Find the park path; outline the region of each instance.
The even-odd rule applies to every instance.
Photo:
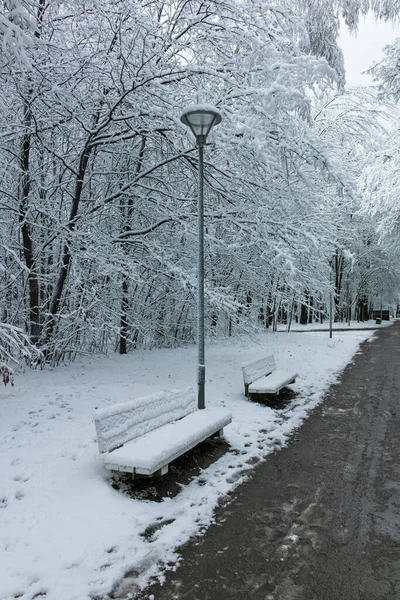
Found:
[[[339,382],[331,387],[324,400],[294,436],[287,448],[271,455],[257,468],[249,482],[240,487],[228,505],[217,510],[215,523],[205,533],[182,548],[182,565],[174,572],[168,573],[164,586],[154,585],[138,597],[160,600],[400,600],[400,322],[379,331],[372,341],[365,342],[351,364],[345,369]]]

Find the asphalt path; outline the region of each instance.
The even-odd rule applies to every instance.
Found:
[[[379,330],[372,341],[365,342],[351,364],[345,369],[339,383],[331,387],[322,403],[295,434],[287,447],[271,455],[255,470],[252,478],[237,491],[229,505],[218,508],[215,522],[202,537],[191,541],[181,549],[182,561],[176,571],[167,573],[164,585],[153,585],[137,598],[208,600],[400,600],[400,322],[390,327]]]

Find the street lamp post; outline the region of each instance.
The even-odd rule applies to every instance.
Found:
[[[204,180],[203,171],[204,146],[208,135],[213,126],[221,122],[221,116],[217,110],[211,106],[190,106],[184,110],[181,116],[181,121],[190,128],[196,139],[199,153],[198,158],[198,309],[197,320],[198,366],[197,372],[198,394],[198,409],[205,409],[205,358],[204,341],[205,337],[204,328],[204,207],[203,184]]]
[[[332,338],[333,312],[333,305],[332,284],[332,264],[330,261],[330,280],[329,278],[330,286],[330,290],[329,295],[330,293],[329,299],[330,303],[329,312],[329,337]]]

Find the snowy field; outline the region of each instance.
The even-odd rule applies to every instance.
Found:
[[[92,418],[94,409],[166,389],[181,388],[195,384],[196,351],[194,347],[152,351],[139,351],[127,356],[95,357],[81,359],[66,367],[17,375],[15,385],[1,390],[0,455],[0,600],[44,598],[48,600],[81,600],[106,596],[126,572],[135,572],[130,580],[143,588],[151,576],[162,573],[162,565],[179,561],[178,547],[212,523],[214,509],[220,497],[231,491],[246,479],[253,462],[284,446],[291,433],[320,401],[324,392],[355,354],[362,341],[374,335],[372,331],[348,331],[333,334],[332,340],[327,333],[263,333],[256,336],[213,343],[207,348],[206,401],[209,405],[224,406],[233,413],[233,422],[224,431],[231,450],[194,479],[173,499],[166,498],[162,503],[134,500],[112,489],[99,457]],[[299,396],[281,412],[250,402],[244,397],[240,363],[273,352],[279,367],[297,370],[300,375],[293,387]],[[149,539],[140,535],[149,526],[162,521],[168,522]]]

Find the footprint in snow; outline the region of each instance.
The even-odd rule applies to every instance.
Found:
[[[28,481],[30,477],[22,474],[18,474],[13,477],[13,480],[20,483],[24,483]]]
[[[12,429],[15,433],[17,431],[26,425],[28,424],[24,421],[23,421],[19,423],[17,423],[12,425]]]

